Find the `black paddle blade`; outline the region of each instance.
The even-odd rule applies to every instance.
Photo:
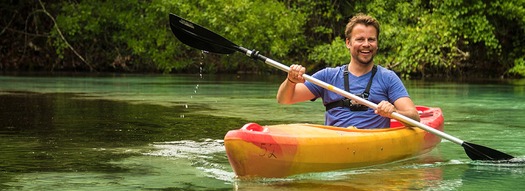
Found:
[[[510,155],[490,148],[483,146],[471,143],[463,142],[462,146],[466,152],[467,155],[473,160],[509,160],[514,158],[514,157]]]
[[[170,13],[169,17],[170,23],[170,27],[175,36],[183,43],[194,48],[210,52],[222,54],[230,54],[236,51],[238,46],[230,41],[219,35],[205,28],[193,23],[178,16]]]

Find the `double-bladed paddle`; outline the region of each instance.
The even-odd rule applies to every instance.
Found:
[[[242,53],[250,57],[264,62],[283,71],[288,72],[290,68],[278,62],[259,54],[259,52],[254,50],[250,50],[237,45],[223,37],[207,29],[171,13],[169,16],[171,30],[178,39],[185,44],[192,47],[210,52],[222,54],[231,54],[237,51]],[[515,157],[508,154],[483,146],[467,142],[421,123],[398,113],[394,112],[391,116],[395,119],[410,125],[415,126],[462,146],[470,159],[474,160],[509,160]],[[374,103],[338,88],[303,73],[303,78],[308,81],[319,86],[348,98],[356,101],[373,109],[377,109],[377,105]]]

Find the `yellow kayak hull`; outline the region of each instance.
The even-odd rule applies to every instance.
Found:
[[[294,124],[263,126],[253,123],[247,124],[240,129],[229,131],[224,138],[224,142],[228,159],[238,177],[284,177],[297,174],[337,170],[382,164],[404,159],[426,153],[433,149],[440,141],[439,137],[418,128],[410,128],[404,127],[395,120],[391,120],[392,128],[374,129],[351,129],[309,124]],[[417,107],[421,114],[421,123],[442,131],[444,120],[440,108]]]

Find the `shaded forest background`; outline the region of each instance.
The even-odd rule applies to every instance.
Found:
[[[375,17],[381,22],[380,51],[374,62],[391,69],[407,78],[437,77],[516,78],[525,76],[525,0],[411,0],[399,1],[377,0],[331,0],[327,1],[305,0],[141,0],[136,1],[120,0],[113,1],[99,0],[84,1],[80,0],[5,0],[0,3],[0,71],[48,71],[133,72],[196,73],[257,73],[262,74],[278,72],[277,70],[239,54],[225,56],[206,53],[193,49],[179,42],[169,30],[168,14],[173,13],[209,29],[244,47],[258,50],[264,55],[288,65],[297,63],[305,65],[310,73],[324,67],[348,63],[349,55],[344,45],[344,27],[349,17],[361,12]]]

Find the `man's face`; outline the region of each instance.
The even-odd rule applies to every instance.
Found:
[[[352,57],[352,61],[361,64],[368,64],[372,63],[374,57],[377,52],[378,48],[377,30],[372,26],[366,26],[362,24],[358,24],[354,26],[354,27],[351,33],[351,38],[346,40],[346,45],[349,50]]]

